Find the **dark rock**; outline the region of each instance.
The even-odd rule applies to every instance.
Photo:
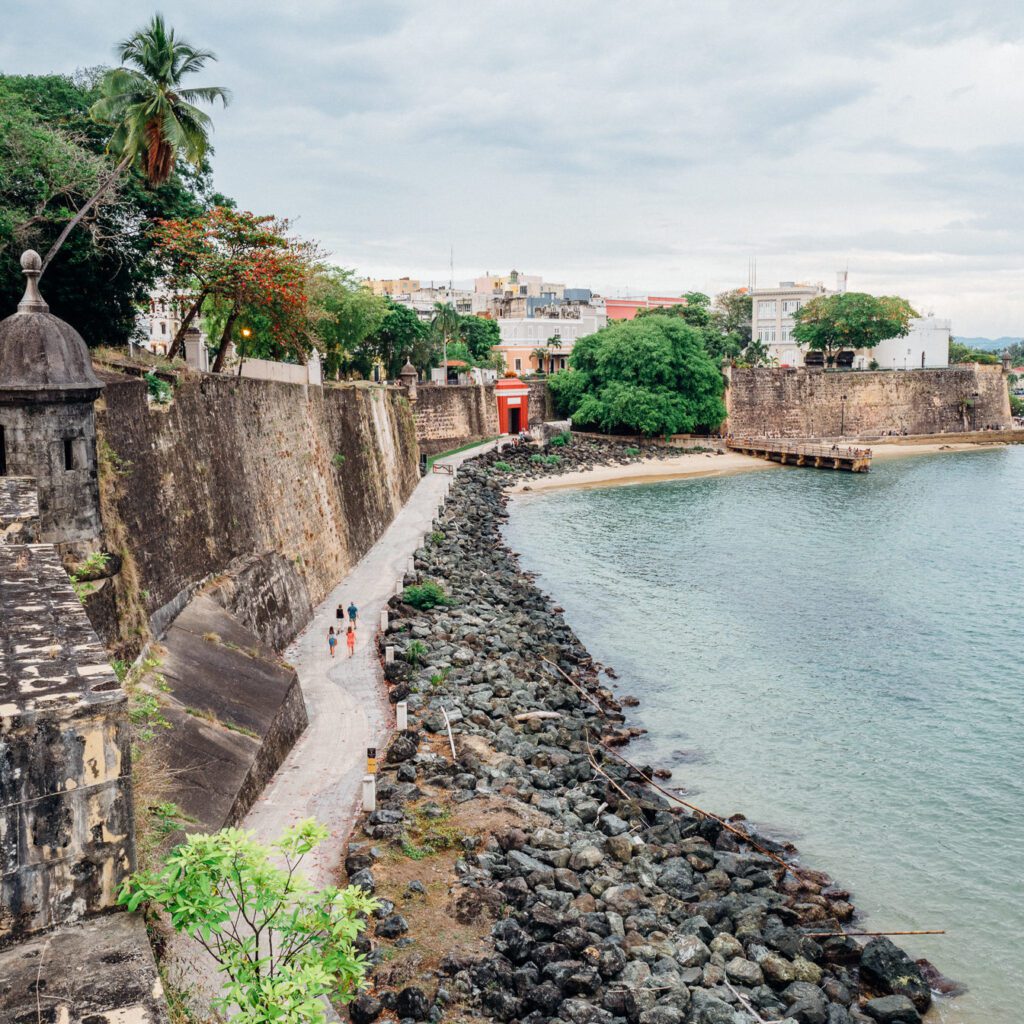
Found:
[[[397,938],[408,931],[408,924],[405,918],[398,914],[392,914],[379,921],[374,932],[379,938],[392,939]]]
[[[364,868],[349,876],[349,885],[363,888],[368,894],[372,895],[375,891],[375,881],[372,873],[369,868]]]
[[[430,1000],[421,988],[410,986],[401,990],[396,996],[395,1012],[402,1018],[407,1018],[417,1021],[427,1020],[430,1012]]]
[[[816,986],[807,982],[796,981],[792,983],[783,991],[782,996],[787,1002],[787,1015],[802,1024],[827,1024],[828,1002],[823,992]]]
[[[386,764],[396,764],[407,761],[417,754],[417,741],[408,731],[395,736],[388,749],[386,759]]]
[[[905,995],[889,995],[870,1000],[862,1007],[869,1017],[881,1024],[921,1024],[921,1017],[912,1001]]]
[[[348,1015],[353,1024],[372,1024],[384,1009],[381,1001],[364,992],[357,995],[348,1005]]]
[[[925,1012],[931,1004],[931,993],[919,966],[887,937],[874,938],[865,947],[860,958],[860,976],[862,981],[873,990],[886,995],[903,995],[910,999],[918,1011]]]
[[[558,1018],[571,1024],[613,1024],[613,1017],[609,1012],[582,999],[571,998],[563,1001],[558,1012]]]
[[[549,1015],[553,1015],[558,1008],[563,998],[561,991],[557,985],[550,981],[545,981],[530,989],[525,995],[526,1002],[531,1006]]]
[[[495,923],[492,933],[496,950],[515,963],[523,962],[528,956],[533,943],[531,938],[514,919],[508,918]]]

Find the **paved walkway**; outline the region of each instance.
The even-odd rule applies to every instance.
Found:
[[[303,862],[307,876],[317,887],[337,881],[335,875],[349,831],[361,804],[361,789],[368,747],[376,746],[381,752],[389,731],[394,727],[394,712],[385,695],[375,643],[381,614],[408,562],[430,525],[454,477],[429,472],[418,484],[411,497],[376,544],[316,609],[312,622],[283,654],[299,674],[309,718],[309,725],[240,826],[254,831],[263,843],[275,839],[287,826],[312,816],[330,829],[330,837]],[[330,657],[327,640],[329,626],[337,625],[335,611],[339,603],[346,608],[353,600],[359,609],[356,650],[350,658],[342,636],[334,659]],[[486,445],[438,461],[453,466],[490,448]]]

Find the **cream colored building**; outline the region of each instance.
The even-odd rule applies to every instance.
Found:
[[[419,280],[406,277],[396,279],[364,279],[363,285],[369,288],[377,296],[389,296],[395,298],[402,296],[408,296],[419,290],[421,285]]]
[[[795,323],[795,312],[811,298],[829,293],[821,283],[805,283],[788,281],[781,282],[778,288],[753,288],[750,293],[752,302],[752,337],[768,347],[773,357],[783,366],[795,366],[804,365],[802,352],[792,333]]]

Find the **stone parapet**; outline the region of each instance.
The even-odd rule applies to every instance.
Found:
[[[133,825],[130,776],[130,745],[126,697],[51,545],[8,546],[0,546],[0,624],[0,944],[113,907],[120,884],[133,865]]]
[[[0,482],[0,544],[26,544],[38,542],[39,537],[39,515],[38,492],[34,478],[26,477],[1,477]]]

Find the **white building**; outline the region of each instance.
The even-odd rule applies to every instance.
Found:
[[[420,320],[431,321],[436,312],[435,303],[451,303],[460,315],[469,315],[473,310],[473,293],[467,289],[450,288],[446,286],[434,287],[420,287],[408,293],[400,293],[389,296],[395,303],[407,306],[412,309]]]
[[[506,367],[517,374],[538,371],[555,372],[568,366],[568,358],[576,341],[607,326],[607,317],[603,309],[596,309],[592,312],[575,318],[502,318],[497,321],[502,342],[494,348],[502,354]],[[537,349],[547,350],[543,366],[538,365]]]
[[[781,366],[801,367],[807,364],[806,353],[794,337],[795,315],[800,307],[817,296],[846,292],[847,272],[838,272],[836,291],[830,291],[820,283],[781,282],[778,288],[752,289],[752,336],[767,346],[770,356]],[[880,369],[940,368],[948,366],[948,344],[951,331],[951,320],[929,316],[911,319],[908,336],[888,339],[873,348],[854,351],[850,366],[854,369],[869,369],[873,362]]]

